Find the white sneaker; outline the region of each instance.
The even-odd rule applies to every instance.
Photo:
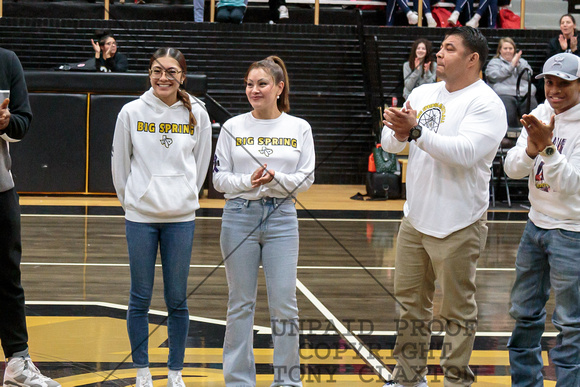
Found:
[[[475,14],[466,24],[466,26],[469,26],[473,28],[478,28],[479,24],[479,19],[480,21],[481,16],[477,14]]]
[[[289,12],[287,7],[283,5],[282,5],[278,8],[279,14],[279,19],[288,19],[289,17]]]
[[[146,374],[148,375],[141,376],[137,376],[136,379],[135,387],[153,387],[152,377],[150,373]]]
[[[27,387],[59,387],[62,385],[48,377],[44,376],[34,364],[28,356],[26,357],[16,357],[10,358],[6,366],[4,374],[4,387],[18,386]]]
[[[413,11],[409,11],[406,15],[408,20],[408,22],[410,25],[414,25],[418,24],[418,15],[417,13]]]
[[[425,15],[427,22],[428,27],[437,27],[437,23],[434,18],[433,19],[432,13],[426,13]]]
[[[456,26],[458,19],[461,13],[456,10],[454,10],[451,15],[448,19],[448,23],[452,26]]]
[[[186,386],[182,378],[182,375],[180,371],[179,373],[172,375],[168,375],[168,380],[167,387],[186,387]]]

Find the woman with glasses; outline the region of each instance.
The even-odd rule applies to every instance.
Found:
[[[128,61],[126,56],[117,52],[118,46],[115,39],[109,31],[104,31],[98,30],[95,34],[95,39],[91,39],[91,43],[95,54],[95,66],[97,71],[106,72],[126,72],[128,68]]]
[[[220,241],[229,289],[229,298],[223,354],[223,369],[226,387],[256,386],[256,372],[253,351],[253,326],[259,266],[263,267],[266,281],[273,343],[274,386],[301,386],[296,285],[299,240],[297,216],[293,198],[298,192],[306,191],[314,181],[315,155],[311,127],[305,120],[289,115],[289,80],[284,62],[278,57],[272,56],[251,64],[245,76],[246,94],[253,110],[228,120],[222,128],[217,142],[213,178],[214,187],[225,194],[226,202],[223,213]]]
[[[148,312],[152,295],[157,251],[160,250],[165,300],[168,311],[167,327],[169,352],[168,363],[168,387],[185,387],[181,376],[189,323],[187,303],[187,283],[195,225],[195,212],[199,207],[198,194],[206,177],[211,153],[211,127],[209,117],[202,102],[187,93],[182,87],[186,78],[186,63],[181,51],[171,48],[161,48],[154,53],[150,60],[149,69],[151,88],[138,99],[125,105],[117,118],[113,143],[112,160],[113,183],[125,213],[131,283],[127,322],[134,366],[137,370],[136,387],[153,387],[148,355]]]

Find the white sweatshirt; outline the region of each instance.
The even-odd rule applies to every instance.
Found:
[[[195,219],[195,210],[199,208],[198,194],[205,179],[211,154],[211,124],[202,102],[190,95],[193,112],[197,122],[192,134],[189,129],[189,112],[180,101],[169,107],[153,94],[153,88],[142,95],[139,99],[126,104],[118,115],[113,142],[112,161],[113,182],[119,199],[125,211],[126,220],[142,223],[166,223],[190,221]]]
[[[430,236],[441,238],[472,224],[483,216],[489,205],[489,192],[490,168],[500,143],[507,130],[507,123],[505,107],[495,92],[480,79],[466,88],[450,93],[445,87],[445,82],[423,85],[413,90],[408,99],[412,109],[416,110],[418,122],[422,129],[421,137],[410,144],[406,183],[407,187],[407,200],[404,206],[404,213],[415,229]],[[393,154],[402,151],[407,142],[399,142],[394,136],[394,132],[385,126],[382,133],[382,148]]]
[[[570,109],[555,116],[555,127],[552,141],[556,145],[558,152],[551,156],[544,156],[538,155],[535,159],[531,159],[526,152],[528,133],[523,128],[515,147],[509,150],[505,162],[505,172],[509,177],[517,179],[529,176],[529,199],[532,206],[529,215],[530,220],[538,227],[546,229],[555,229],[560,228],[571,231],[580,232],[580,103]],[[548,125],[554,111],[547,100],[530,113]]]
[[[217,191],[224,192],[226,199],[237,198],[255,200],[265,197],[283,198],[307,190],[314,182],[315,154],[311,127],[305,120],[283,113],[278,118],[269,120],[257,119],[250,112],[231,118],[223,126],[218,139],[214,161],[213,183]],[[269,183],[252,189],[251,178],[252,173],[263,164],[267,164],[267,168],[275,171],[274,179]]]

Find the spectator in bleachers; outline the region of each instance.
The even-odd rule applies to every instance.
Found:
[[[436,71],[437,65],[436,60],[431,60],[432,52],[432,46],[430,41],[423,38],[419,38],[413,43],[408,61],[404,63],[403,68],[404,85],[403,96],[406,99],[414,88],[424,84],[436,82]]]
[[[560,26],[561,34],[558,36],[551,39],[548,44],[547,59],[559,53],[568,52],[580,56],[580,52],[578,50],[578,35],[576,29],[576,25],[575,18],[570,14],[565,14],[560,19]]]
[[[274,23],[283,19],[289,19],[289,11],[286,5],[286,0],[268,0],[269,8],[269,12],[270,24],[274,24]]]
[[[406,0],[388,0],[386,10],[386,26],[394,26],[394,20],[395,6],[398,5],[401,10],[406,14],[408,21],[409,25],[416,25],[418,22],[418,16],[417,12],[411,10]]]
[[[495,28],[496,26],[498,11],[498,0],[480,0],[477,11],[473,15],[473,0],[456,0],[456,6],[448,21],[453,27],[457,24],[459,17],[463,8],[467,5],[468,14],[470,18],[466,23],[466,25],[477,29],[482,16],[487,16],[487,24],[483,27],[491,28]]]
[[[216,20],[217,22],[226,23],[238,24],[242,23],[246,8],[247,4],[246,3],[247,0],[219,0],[218,5],[217,3]]]
[[[517,51],[516,45],[512,38],[506,37],[499,40],[496,56],[492,58],[487,67],[485,72],[488,83],[499,96],[506,108],[508,122],[508,126],[513,127],[520,127],[520,119],[523,114],[528,114],[530,111],[525,111],[526,101],[521,99],[516,96],[516,85],[519,74],[526,69],[533,70],[526,60],[522,58],[522,51]],[[528,78],[524,75],[521,80],[520,87],[520,96],[525,96],[528,91]],[[538,105],[535,97],[536,89],[532,83],[530,96],[531,102],[530,106],[532,110]]]
[[[391,27],[394,23],[394,13],[395,5],[398,4],[402,11],[406,13],[407,18],[410,25],[416,25],[418,22],[418,14],[416,11],[418,8],[418,1],[414,1],[414,5],[415,11],[411,11],[409,6],[407,0],[387,0],[387,6],[386,10],[387,18],[386,25]],[[436,27],[437,23],[434,18],[431,12],[430,0],[423,0],[423,10],[427,23],[427,27]]]
[[[126,56],[117,52],[118,46],[115,39],[109,31],[97,30],[95,33],[95,39],[90,39],[95,53],[95,66],[97,71],[106,72],[126,72],[128,68],[128,61]]]

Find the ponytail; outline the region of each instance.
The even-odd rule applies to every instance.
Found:
[[[189,124],[191,133],[192,134],[194,129],[197,124],[197,122],[194,115],[192,111],[192,107],[190,98],[188,93],[184,90],[180,88],[179,87],[177,94],[177,96],[178,100],[182,101],[189,113]]]
[[[279,111],[287,113],[290,111],[289,94],[289,78],[285,64],[280,57],[272,55],[263,60],[252,63],[246,73],[245,80],[247,83],[248,76],[251,71],[257,68],[260,68],[267,72],[273,78],[275,83],[284,82],[284,87],[277,101],[277,106]]]

